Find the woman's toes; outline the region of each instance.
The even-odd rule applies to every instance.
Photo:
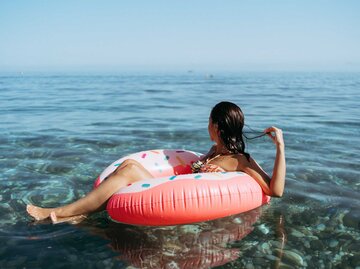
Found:
[[[41,218],[39,216],[38,208],[35,206],[31,205],[27,205],[26,209],[29,215],[36,219],[36,220],[40,220]]]
[[[85,215],[80,215],[76,216],[72,219],[69,221],[69,223],[75,225],[80,223],[86,219],[88,217]]]
[[[27,204],[29,205],[26,205],[26,210],[29,215],[32,215],[30,214],[31,210],[31,205]]]
[[[50,217],[53,223],[56,224],[58,221],[58,219],[55,213],[56,212],[51,212],[50,215]]]
[[[38,207],[33,205],[27,205],[26,209],[29,215],[33,217],[34,219],[40,221],[38,220],[43,220],[49,217],[50,209]]]

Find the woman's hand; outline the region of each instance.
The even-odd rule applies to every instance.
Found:
[[[284,147],[284,142],[282,130],[273,126],[264,130],[264,131],[273,141],[277,146]]]

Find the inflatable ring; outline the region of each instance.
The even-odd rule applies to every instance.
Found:
[[[107,205],[107,210],[111,218],[116,221],[127,224],[160,226],[192,223],[206,221],[244,212],[251,210],[269,202],[271,198],[264,194],[258,183],[250,175],[240,172],[206,173],[191,174],[191,164],[199,159],[202,154],[183,150],[151,150],[132,154],[114,162],[102,172],[95,182],[94,187],[99,186],[104,179],[116,170],[125,159],[131,159],[139,162],[155,177],[135,182],[121,189],[110,198]]]

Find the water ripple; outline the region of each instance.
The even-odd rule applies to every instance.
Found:
[[[50,268],[80,267],[125,267],[123,260],[137,264],[129,256],[139,254],[149,260],[148,252],[167,258],[171,248],[179,255],[192,255],[202,261],[193,253],[229,253],[226,248],[212,245],[203,249],[181,243],[200,235],[207,239],[210,235],[201,225],[190,235],[191,226],[169,233],[155,229],[143,230],[126,226],[117,227],[122,232],[114,238],[106,238],[106,218],[98,215],[89,220],[86,228],[65,225],[55,226],[48,223],[31,225],[24,206],[29,203],[50,207],[63,205],[81,197],[90,190],[95,179],[108,164],[122,156],[138,151],[156,148],[185,148],[204,153],[211,144],[207,134],[207,123],[211,107],[219,101],[228,100],[238,103],[245,113],[247,124],[258,131],[275,124],[283,129],[286,143],[287,169],[287,180],[285,194],[281,200],[274,199],[259,221],[252,224],[246,238],[238,242],[225,241],[238,251],[232,266],[243,268],[259,260],[258,266],[273,264],[279,244],[276,238],[279,231],[288,232],[284,266],[295,267],[325,268],[330,266],[353,267],[354,248],[360,238],[358,230],[359,214],[360,141],[358,134],[360,113],[358,108],[360,80],[358,74],[287,73],[242,73],[238,74],[212,74],[137,75],[79,76],[50,75],[21,77],[0,75],[0,110],[2,117],[0,124],[0,237],[4,243],[0,248],[0,268]],[[276,149],[267,137],[247,142],[247,151],[271,174]],[[122,244],[126,231],[131,231],[129,241],[138,237],[139,242],[150,241],[148,251],[135,244],[127,257],[113,258],[129,246]],[[225,223],[217,223],[215,231],[225,238],[231,237]],[[279,227],[279,216],[283,217],[287,225],[282,231]],[[119,247],[109,248],[109,241]],[[164,238],[175,238],[172,244]],[[164,246],[163,250],[156,246]]]

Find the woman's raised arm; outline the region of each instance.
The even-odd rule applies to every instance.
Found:
[[[282,130],[275,127],[269,127],[263,131],[272,139],[276,146],[276,154],[272,176],[271,179],[269,176],[252,157],[249,162],[240,162],[240,169],[255,179],[259,184],[263,190],[266,195],[277,197],[281,197],[283,194],[285,183],[286,168],[285,155],[285,147],[282,132]]]
[[[272,196],[281,197],[283,193],[285,184],[286,169],[285,152],[285,146],[283,138],[282,130],[275,127],[270,127],[264,130],[273,141],[276,146],[276,155],[274,165],[273,172],[270,183],[270,189],[272,193]]]

